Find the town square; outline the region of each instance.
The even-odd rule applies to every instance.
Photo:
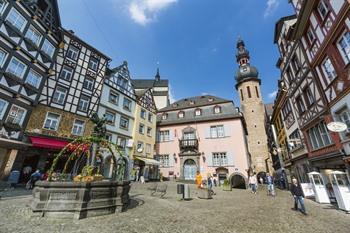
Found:
[[[350,225],[350,0],[249,0],[245,1],[175,0],[0,0],[0,232],[233,232],[349,232]]]

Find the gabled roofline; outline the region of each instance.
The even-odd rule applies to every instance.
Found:
[[[109,61],[113,60],[108,56],[103,53],[91,45],[89,44],[79,37],[73,32],[64,28],[62,28],[63,33],[70,37],[72,37],[80,42],[86,47],[87,47],[97,53],[101,55],[106,59]]]
[[[279,19],[275,24],[274,39],[274,43],[277,43],[279,36],[280,32],[282,28],[283,23],[288,20],[295,19],[298,17],[294,14],[292,15],[286,16]]]

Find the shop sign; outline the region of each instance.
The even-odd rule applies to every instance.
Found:
[[[329,130],[333,132],[342,132],[346,130],[347,129],[347,125],[345,123],[341,122],[331,122],[327,124],[328,131]]]

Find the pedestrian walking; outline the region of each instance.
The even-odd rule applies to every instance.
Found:
[[[254,174],[250,176],[249,179],[249,183],[252,193],[256,194],[257,192],[257,180],[256,173],[252,173]]]
[[[202,177],[199,171],[197,171],[196,180],[196,182],[197,188],[201,188],[202,186]]]
[[[33,189],[34,186],[36,181],[40,180],[41,178],[41,174],[39,169],[37,170],[30,176],[30,180],[28,182],[26,186],[27,189]]]
[[[139,180],[139,169],[136,169],[135,172],[135,182],[138,182]]]
[[[268,173],[267,172],[266,181],[267,183],[268,195],[275,196],[274,181],[273,177]]]
[[[304,202],[304,195],[301,187],[296,178],[294,177],[292,180],[292,182],[291,189],[290,189],[292,194],[294,198],[294,208],[291,209],[296,210],[298,210],[298,203],[300,206],[300,211],[305,215],[307,215]]]
[[[213,182],[215,187],[217,187],[217,181],[215,177],[213,177]]]

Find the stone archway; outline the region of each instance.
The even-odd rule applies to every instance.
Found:
[[[260,178],[264,178],[263,179],[264,184],[266,181],[266,172],[262,171],[258,173],[257,176],[257,180],[260,184]]]
[[[188,159],[184,161],[183,170],[184,171],[183,174],[184,180],[195,180],[196,176],[197,168],[196,162],[192,159]]]
[[[239,172],[234,172],[236,173],[231,174],[230,179],[230,183],[232,187],[232,188],[247,189],[248,185],[248,181],[247,177],[243,175],[243,174]]]

